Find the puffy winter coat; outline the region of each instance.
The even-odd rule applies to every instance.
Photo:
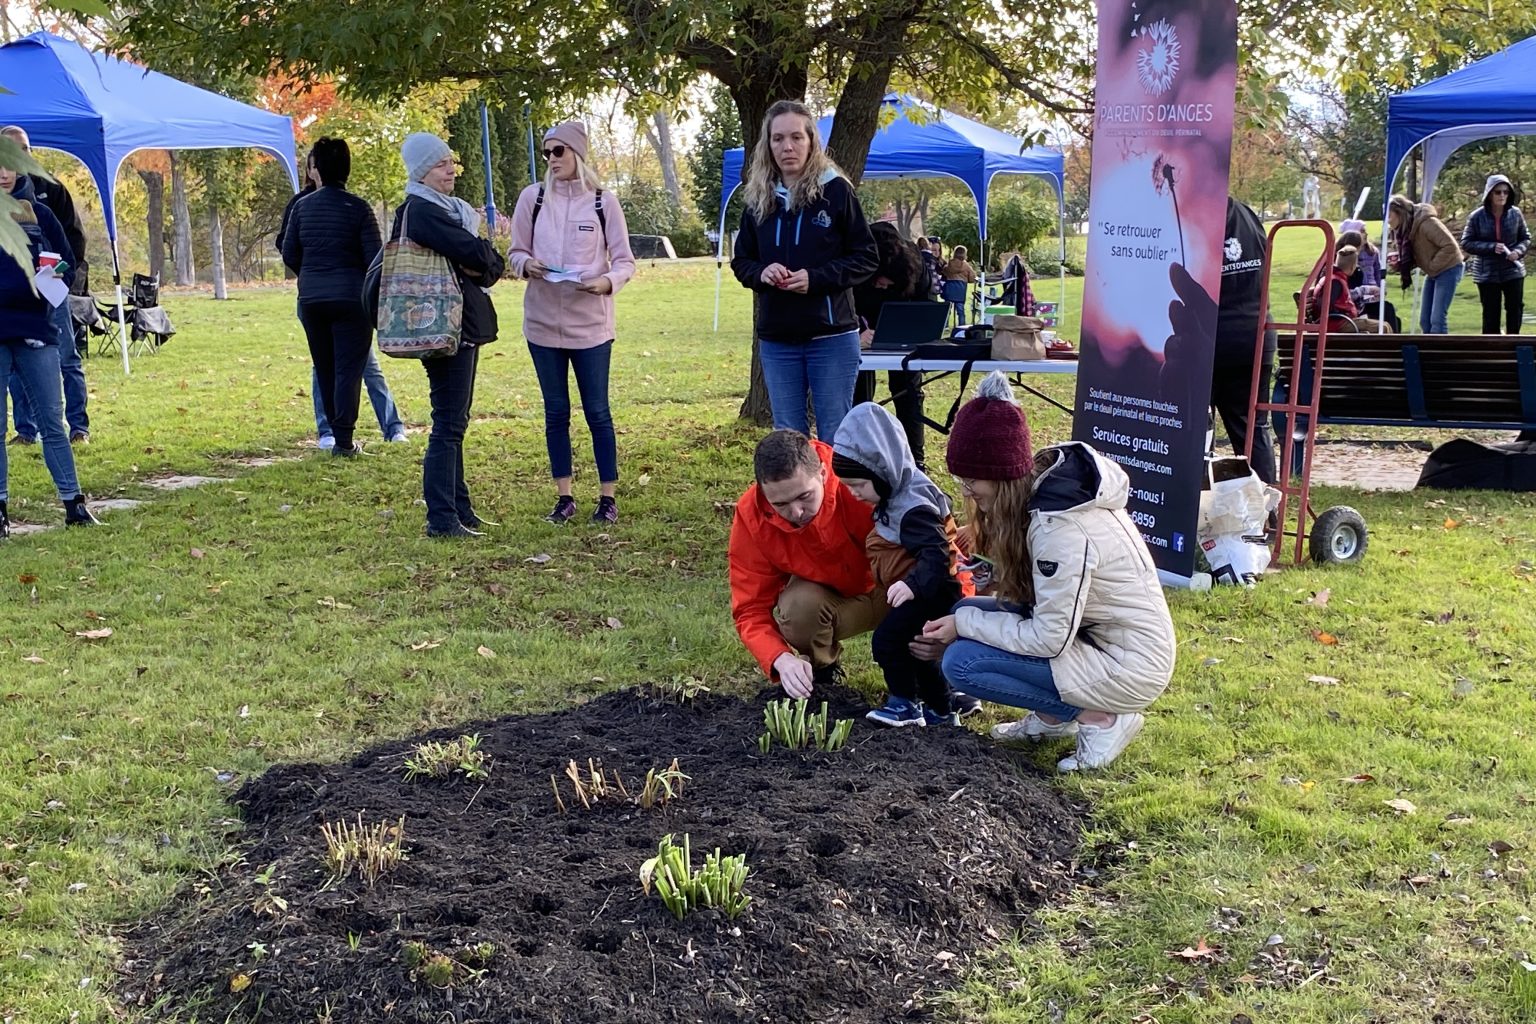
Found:
[[[1461,248],[1452,232],[1437,215],[1434,207],[1426,202],[1415,205],[1413,218],[1409,233],[1409,240],[1413,256],[1414,265],[1428,277],[1436,277],[1464,261]]]
[[[805,526],[797,528],[778,515],[754,483],[736,503],[728,550],[732,614],[743,644],[771,679],[773,660],[791,650],[774,618],[774,608],[784,587],[796,576],[825,586],[848,598],[868,593],[874,584],[864,547],[873,526],[873,510],[853,496],[831,469],[831,448],[820,441],[812,441],[825,471],[824,500],[816,516]]]
[[[283,240],[281,246],[284,261],[298,276],[299,302],[349,302],[361,305],[364,273],[380,251],[381,245],[378,223],[368,202],[342,188],[322,187],[293,202],[282,230]]]
[[[1509,185],[1508,179],[1501,174],[1489,178],[1485,188],[1484,203],[1469,216],[1461,238],[1461,247],[1472,259],[1471,274],[1474,281],[1480,283],[1500,283],[1524,277],[1526,273],[1523,258],[1530,244],[1530,233],[1519,206],[1507,205],[1497,222],[1487,206],[1488,195],[1497,184]],[[1497,253],[1496,246],[1501,243],[1517,258],[1511,259]]]
[[[875,273],[878,261],[877,247],[851,184],[835,174],[824,181],[821,199],[801,210],[789,211],[782,196],[774,213],[760,222],[751,209],[744,210],[731,265],[740,283],[758,293],[756,326],[759,336],[780,343],[802,343],[821,337],[859,330],[852,289]],[[762,271],[773,262],[792,270],[808,270],[809,286],[805,295],[762,283]]]
[[[50,318],[50,306],[35,291],[31,281],[40,251],[50,251],[58,254],[69,267],[63,277],[66,282],[73,283],[75,257],[63,227],[48,207],[36,200],[29,177],[20,175],[10,194],[23,205],[10,214],[27,236],[30,259],[30,268],[21,267],[8,255],[0,253],[0,341],[40,340],[47,344],[57,343],[56,329]]]
[[[613,289],[605,296],[580,291],[575,283],[530,279],[525,293],[523,331],[528,341],[541,346],[571,349],[593,348],[615,338],[614,297],[636,272],[624,211],[613,193],[603,192],[601,219],[596,210],[596,193],[579,181],[557,181],[546,191],[537,219],[533,217],[541,185],[531,184],[520,193],[513,218],[512,245],[507,259],[515,276],[525,277],[525,263],[534,258],[554,269],[579,273],[584,281],[606,275]]]
[[[1140,534],[1125,512],[1129,481],[1123,469],[1085,444],[1077,441],[1047,449],[1036,457],[1037,470],[1027,524],[1035,604],[1029,616],[970,607],[956,611],[958,635],[1018,654],[1050,659],[1054,681],[1063,701],[1082,708],[1117,713],[1144,709],[1164,691],[1172,676],[1176,650],[1174,630],[1156,570]]]

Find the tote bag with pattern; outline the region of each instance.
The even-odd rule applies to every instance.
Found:
[[[379,350],[387,356],[419,359],[455,355],[460,345],[463,310],[463,295],[456,273],[447,258],[433,250],[411,241],[408,234],[409,203],[406,203],[399,238],[386,244],[382,249],[377,324]]]

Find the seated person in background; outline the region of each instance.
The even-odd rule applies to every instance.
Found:
[[[1384,320],[1394,333],[1401,333],[1401,322],[1393,304],[1388,300],[1382,303],[1382,293],[1384,278],[1379,250],[1366,238],[1364,221],[1347,219],[1341,226],[1341,232],[1336,242],[1336,251],[1346,246],[1354,246],[1358,251],[1358,266],[1350,279],[1350,294],[1357,307],[1364,314]]]
[[[1330,332],[1378,333],[1382,323],[1363,314],[1351,296],[1350,279],[1358,268],[1358,249],[1346,245],[1337,249],[1335,264],[1328,278],[1319,282],[1308,302],[1308,321],[1313,322],[1320,318],[1321,294],[1327,288],[1326,313]]]
[[[816,685],[837,683],[844,676],[839,661],[841,640],[874,630],[888,613],[885,592],[875,588],[864,546],[874,524],[872,509],[860,502],[832,470],[832,448],[792,430],[773,430],[759,442],[753,456],[756,481],[737,502],[727,551],[732,613],[741,641],[766,673],[793,698],[808,698]]]
[[[877,592],[883,592],[890,610],[874,631],[871,651],[885,678],[889,696],[883,707],[868,712],[868,719],[893,728],[957,723],[950,691],[937,664],[914,657],[908,647],[927,621],[946,615],[964,592],[956,570],[959,559],[950,500],[915,463],[898,420],[878,404],[857,404],[841,424],[834,446],[832,468],[856,498],[874,509],[874,527],[865,544]],[[967,712],[980,708],[973,698],[964,705]]]

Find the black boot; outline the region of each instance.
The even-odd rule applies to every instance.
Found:
[[[101,522],[91,513],[87,506],[83,495],[76,495],[75,497],[64,502],[66,527],[77,526],[101,526]]]
[[[456,523],[446,529],[438,530],[428,527],[425,534],[430,538],[447,539],[467,539],[483,537],[484,533],[467,527],[460,523]]]
[[[8,506],[6,501],[0,501],[0,540],[9,536],[9,532],[10,522],[8,518]]]

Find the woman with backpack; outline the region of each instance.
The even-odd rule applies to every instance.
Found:
[[[618,479],[616,437],[609,401],[609,371],[615,334],[614,295],[634,276],[635,266],[624,213],[616,198],[602,189],[599,177],[588,161],[588,136],[583,123],[572,120],[552,128],[545,136],[542,152],[547,164],[546,180],[525,187],[516,204],[510,260],[514,274],[529,280],[525,294],[524,331],[544,402],[546,444],[558,497],[546,521],[563,526],[578,514],[572,491],[569,378],[573,371],[592,441],[599,480],[599,499],[589,521],[602,526],[617,522],[616,488]]]

